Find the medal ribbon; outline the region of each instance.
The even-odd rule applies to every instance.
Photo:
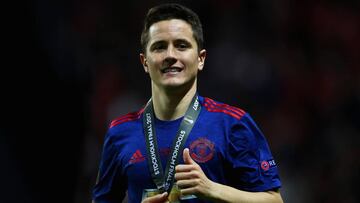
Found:
[[[178,163],[182,153],[186,140],[194,125],[196,121],[201,110],[201,106],[198,100],[197,94],[195,94],[182,120],[172,145],[172,149],[166,167],[165,172],[163,172],[159,153],[158,148],[155,127],[153,107],[152,99],[150,99],[146,106],[144,110],[143,121],[143,125],[144,133],[146,138],[147,152],[147,160],[150,171],[155,184],[156,184],[157,188],[161,193],[167,191],[169,195],[174,182],[175,167]]]

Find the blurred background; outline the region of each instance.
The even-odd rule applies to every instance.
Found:
[[[328,0],[299,1],[277,0],[273,1],[261,0],[195,0],[178,1],[198,13],[203,24],[205,44],[208,53],[204,69],[199,76],[199,94],[242,108],[251,114],[266,136],[278,165],[283,187],[281,191],[285,202],[294,203],[359,203],[360,159],[360,22],[360,1]],[[84,0],[35,0],[22,3],[13,2],[3,7],[6,14],[2,27],[3,55],[1,75],[0,170],[0,203],[72,202],[77,203],[90,202],[90,193],[95,181],[104,135],[111,120],[125,113],[139,109],[150,97],[150,81],[139,62],[140,36],[144,15],[150,7],[165,1],[147,0],[116,1]]]

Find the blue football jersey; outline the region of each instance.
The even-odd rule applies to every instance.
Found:
[[[199,101],[202,106],[200,114],[184,146],[189,149],[191,157],[199,164],[206,175],[212,181],[246,191],[265,191],[277,189],[281,186],[276,164],[272,155],[265,137],[249,114],[238,108],[203,97],[199,96]],[[128,114],[112,121],[105,138],[97,182],[93,189],[93,199],[98,203],[106,203],[121,202],[127,190],[130,203],[140,203],[144,189],[156,188],[147,163],[147,152],[142,120],[143,114],[143,109],[138,112]],[[155,118],[155,129],[160,157],[164,171],[176,133],[180,125],[182,118],[171,121],[162,121]],[[192,199],[185,202],[207,202],[200,199]],[[184,163],[181,158],[180,163]]]

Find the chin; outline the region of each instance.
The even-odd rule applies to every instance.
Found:
[[[170,80],[164,81],[162,85],[166,87],[178,87],[182,86],[187,82],[185,81],[172,78],[174,79]]]
[[[174,83],[170,83],[172,84],[164,84],[163,87],[167,89],[176,89],[184,86],[184,84]]]
[[[163,84],[163,87],[166,87],[164,88],[169,90],[174,89],[184,89],[182,88],[188,89],[192,87],[193,86],[193,82],[191,81],[184,81],[180,82],[180,81],[175,82],[174,81],[167,83]]]

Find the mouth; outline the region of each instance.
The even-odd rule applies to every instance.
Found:
[[[184,69],[177,67],[168,67],[164,68],[160,71],[163,73],[177,73],[182,71]]]

